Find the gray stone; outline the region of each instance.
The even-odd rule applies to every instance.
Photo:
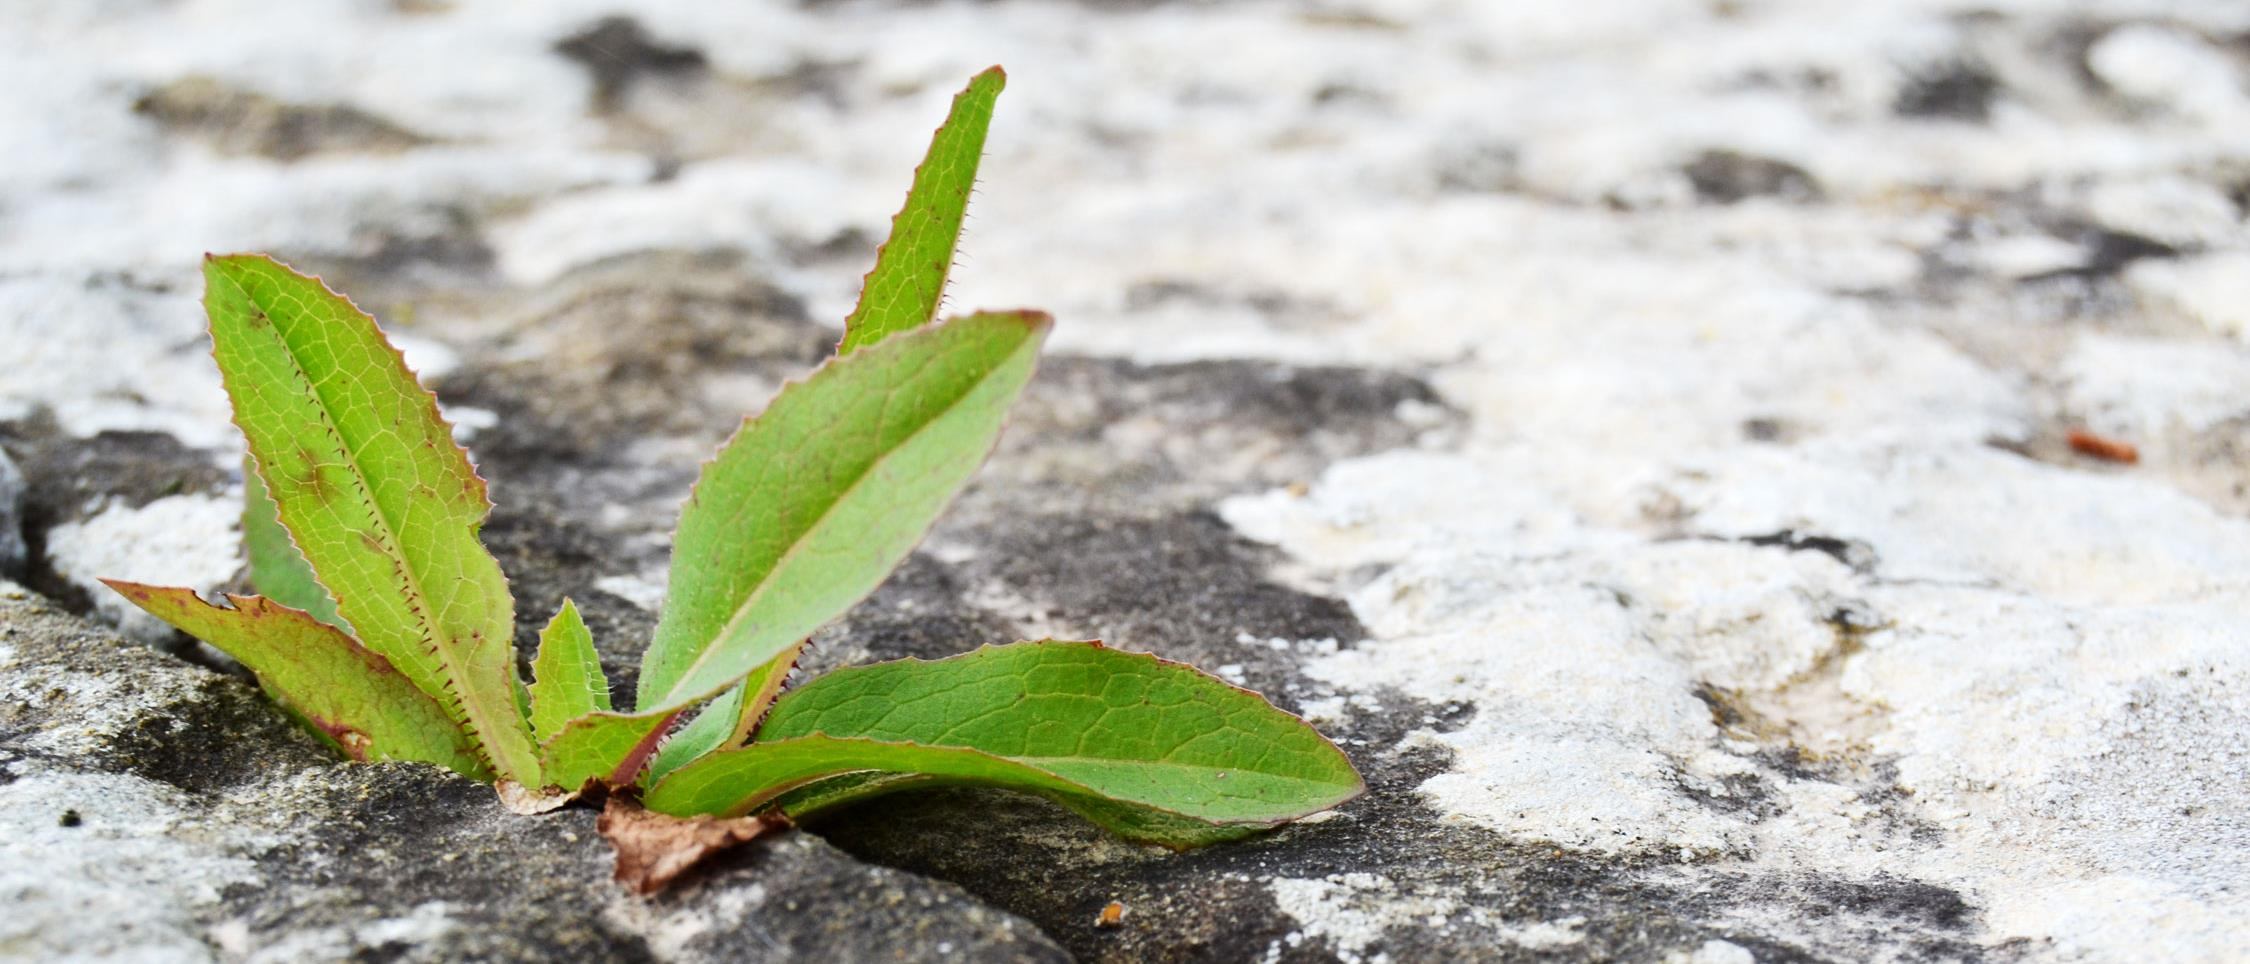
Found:
[[[860,864],[813,836],[800,834],[730,856],[675,893],[651,901],[633,897],[608,881],[609,849],[593,831],[594,812],[576,808],[534,818],[507,813],[483,785],[419,764],[338,764],[246,682],[179,662],[99,630],[9,583],[0,585],[0,809],[11,827],[0,882],[10,912],[0,926],[0,944],[11,958],[298,961],[381,957],[408,960],[917,960],[956,956],[996,960],[1059,961],[1064,955],[1029,924],[974,902],[953,886]]]
[[[25,482],[21,472],[4,450],[0,450],[0,578],[21,579],[27,559],[27,551],[23,533],[24,527],[23,509]]]

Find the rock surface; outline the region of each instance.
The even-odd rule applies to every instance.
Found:
[[[24,523],[23,506],[26,484],[21,472],[4,450],[0,450],[0,578],[20,578],[27,561],[27,549],[23,536]]]
[[[951,885],[864,865],[808,834],[737,855],[695,887],[654,901],[631,897],[608,881],[609,858],[586,809],[524,818],[505,812],[487,787],[431,767],[406,764],[341,766],[264,702],[254,684],[165,657],[59,611],[14,583],[0,583],[0,809],[12,828],[0,888],[12,910],[0,927],[0,947],[14,960],[255,960],[744,960],[802,956],[860,960],[919,959],[942,947],[976,959],[1061,961],[1066,955],[1027,922],[979,904]]]
[[[128,2],[0,13],[0,240],[0,437],[21,473],[22,586],[0,593],[0,775],[2,956],[53,958],[1436,960],[2228,960],[2250,930],[2250,9],[2144,1],[1831,5],[1620,0],[1569,7],[1442,0],[1239,3],[288,5]],[[1041,635],[1089,636],[1196,662],[1306,714],[1355,755],[1372,792],[1328,818],[1184,856],[1126,845],[1028,800],[960,790],[883,799],[735,855],[678,895],[644,903],[612,887],[588,810],[516,819],[475,785],[420,768],[336,766],[206,653],[111,602],[97,575],[214,588],[238,581],[239,448],[199,331],[197,251],[263,249],[323,274],[385,320],[462,431],[499,503],[486,531],[519,596],[519,646],[566,595],[577,599],[621,688],[655,619],[675,508],[710,446],[827,351],[928,129],[961,79],[995,61],[1011,70],[952,304],[1047,306],[1061,319],[1049,357],[993,463],[895,578],[817,639],[811,669]],[[2132,443],[2133,465],[2074,452],[2074,430]],[[0,470],[0,567],[19,526]]]

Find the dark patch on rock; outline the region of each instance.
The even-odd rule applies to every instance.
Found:
[[[817,101],[832,109],[843,110],[850,104],[851,81],[861,65],[855,61],[831,61],[807,59],[794,62],[785,70],[758,78],[756,84],[758,89],[778,99]]]
[[[2038,52],[2062,67],[2076,82],[2082,93],[2097,97],[2114,97],[2114,92],[2092,67],[2090,61],[2091,48],[2116,24],[2107,20],[2066,19],[2036,44]]]
[[[1802,65],[1790,68],[1770,67],[1751,67],[1728,85],[1732,89],[1785,91],[1801,95],[1824,95],[1837,90],[1839,78],[1832,68],[1813,65]]]
[[[169,131],[202,139],[223,153],[261,156],[287,162],[322,152],[378,153],[396,152],[427,144],[430,140],[381,117],[350,105],[312,105],[283,102],[260,93],[236,89],[210,77],[192,76],[168,83],[138,98],[132,109]]]
[[[1782,419],[1769,417],[1756,417],[1743,420],[1740,427],[1743,438],[1748,441],[1767,443],[1784,443],[1795,440],[1798,434],[1794,426]]]
[[[1675,772],[1670,781],[1674,791],[1706,809],[1736,817],[1748,823],[1763,821],[1786,811],[1786,804],[1779,798],[1770,780],[1755,772],[1729,774],[1716,778],[1715,785],[1710,781],[1689,778],[1684,772]]]
[[[2079,265],[2031,275],[2022,280],[2027,284],[2038,284],[2061,280],[2078,281],[2104,280],[2116,277],[2132,264],[2140,260],[2178,257],[2182,252],[2174,246],[2142,236],[2088,225],[2072,225],[2060,232],[2079,245],[2086,253],[2085,261]]]
[[[1434,166],[1434,178],[1437,186],[1441,191],[1466,193],[1509,193],[1523,189],[1520,148],[1515,144],[1485,142],[1458,146],[1440,154]]]
[[[23,504],[26,486],[26,480],[4,447],[0,447],[0,578],[21,579],[28,560],[28,548],[24,538]]]
[[[984,644],[1012,642],[1024,635],[1017,623],[968,602],[956,573],[925,553],[916,553],[897,569],[873,595],[852,610],[845,619],[820,633],[799,665],[805,673],[815,675],[840,666],[907,657],[937,659],[962,653]]]
[[[1358,702],[1346,704],[1339,723],[1333,728],[1339,733],[1348,733],[1356,746],[1401,748],[1410,734],[1419,731],[1438,735],[1458,731],[1478,716],[1478,707],[1473,703],[1454,701],[1432,704],[1387,687],[1380,687],[1358,694],[1372,697],[1373,706]],[[1409,768],[1425,777],[1445,770],[1444,754],[1418,757],[1427,764],[1421,768]],[[1400,750],[1408,754],[1420,753],[1415,750]]]
[[[1909,76],[1893,99],[1892,110],[1897,116],[1921,119],[1944,119],[1980,123],[1987,123],[2001,87],[1999,79],[1984,65],[1966,60],[1953,59],[1931,64]]]
[[[1723,730],[1738,730],[1749,720],[1737,701],[1733,691],[1707,682],[1700,682],[1690,691],[1692,695],[1705,705],[1711,715],[1714,725]]]
[[[1749,947],[1754,940],[1775,950],[1774,956],[1759,953],[1758,960],[1849,960],[1861,955],[1867,947],[1889,947],[1908,952],[1909,959],[1963,961],[1986,960],[1986,950],[1973,940],[1977,915],[1958,892],[1919,881],[1887,876],[1858,879],[1820,873],[1767,876],[1719,875],[1704,881],[1683,899],[1698,912],[1723,919],[1736,909],[1762,908],[1761,915],[1789,907],[1792,916],[1820,923],[1821,938],[1764,934],[1730,939]]]
[[[1917,881],[1884,877],[1868,880],[1824,880],[1810,889],[1814,896],[1848,912],[1863,913],[1920,923],[1942,928],[1960,928],[1972,917],[1971,908],[1957,891]]]
[[[430,283],[461,284],[487,282],[496,275],[496,256],[475,214],[461,205],[447,205],[425,211],[405,222],[365,227],[355,233],[347,250],[336,256],[290,263],[333,264],[335,270],[320,272],[337,290],[380,294],[386,285],[425,290]]]
[[[1872,571],[1877,562],[1873,548],[1865,543],[1812,533],[1800,533],[1790,528],[1771,533],[1740,537],[1738,541],[1757,546],[1782,548],[1792,552],[1806,551],[1819,552],[1861,573]]]
[[[638,21],[626,16],[612,16],[601,19],[577,33],[554,43],[554,51],[587,69],[593,80],[594,109],[605,113],[618,109],[632,85],[647,77],[678,79],[702,74],[707,68],[706,58],[699,49],[663,42],[649,34]]]
[[[1241,665],[1249,685],[1287,707],[1294,704],[1285,689],[1296,676],[1297,654],[1274,651],[1265,640],[1333,640],[1347,649],[1367,634],[1343,602],[1274,585],[1261,575],[1277,554],[1235,535],[1218,517],[1204,510],[1153,520],[1074,515],[1021,516],[1004,531],[986,533],[991,548],[963,566],[969,577],[1029,601],[1038,611],[1023,616],[1128,650],[1146,651],[1206,668]]]
[[[1819,199],[1822,194],[1816,181],[1802,168],[1785,161],[1727,150],[1710,150],[1702,153],[1682,168],[1700,200],[1728,205],[1753,197],[1773,197],[1792,202],[1807,202]]]
[[[1170,305],[1183,305],[1208,308],[1241,307],[1257,312],[1270,324],[1283,329],[1313,329],[1329,327],[1347,318],[1335,305],[1319,299],[1298,298],[1278,289],[1260,288],[1243,291],[1231,291],[1193,281],[1170,278],[1154,278],[1133,283],[1124,294],[1128,310],[1139,311]]]
[[[303,768],[336,759],[332,751],[294,722],[247,680],[215,675],[194,678],[186,691],[152,706],[129,727],[111,735],[103,755],[107,766],[196,793],[221,792],[268,775],[277,762]]]
[[[1352,83],[1339,81],[1324,83],[1314,90],[1310,99],[1315,108],[1349,108],[1379,112],[1386,111],[1390,105],[1390,98],[1381,91]]]
[[[1141,311],[1176,302],[1187,302],[1197,304],[1215,304],[1222,300],[1220,294],[1209,287],[1191,281],[1168,278],[1156,278],[1135,282],[1125,291],[1125,308],[1131,311]]]
[[[212,462],[208,453],[186,447],[171,435],[156,432],[106,431],[84,438],[67,435],[44,410],[25,419],[0,423],[0,442],[14,458],[27,483],[27,512],[64,522],[86,518],[85,507],[100,505],[142,506],[172,494],[222,491],[230,482],[229,473]]]
[[[228,472],[214,463],[208,453],[188,448],[167,433],[106,430],[89,438],[75,437],[60,429],[49,412],[42,410],[25,419],[0,423],[0,443],[19,467],[25,482],[20,525],[28,562],[22,575],[24,584],[81,615],[92,608],[86,591],[56,573],[46,559],[47,534],[56,526],[84,519],[113,504],[137,508],[172,494],[221,492],[233,483]]]
[[[1860,782],[1861,787],[1856,797],[1880,814],[1889,831],[1921,843],[1935,844],[1944,838],[1944,830],[1937,824],[1923,817],[1906,804],[1913,795],[1901,785],[1899,771],[1895,760],[1886,759],[1875,762],[1869,769],[1868,777]]]
[[[1461,420],[1423,381],[1409,374],[1384,370],[1207,361],[1158,365],[1054,356],[1046,359],[1001,441],[1000,449],[957,515],[984,512],[983,492],[1006,493],[1018,512],[1042,506],[1053,511],[1142,517],[1206,504],[1225,495],[1312,482],[1326,466],[1339,459],[1420,444],[1451,431]]]
[[[798,265],[850,265],[855,267],[872,263],[882,241],[863,226],[851,224],[818,241],[798,240],[791,243],[788,250],[791,260]]]

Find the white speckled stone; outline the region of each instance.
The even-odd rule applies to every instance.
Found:
[[[2250,494],[2250,5],[2149,0],[1877,3],[1381,0],[1322,3],[638,4],[629,13],[651,38],[700,53],[700,75],[640,77],[602,114],[591,74],[553,48],[621,4],[121,2],[11,7],[0,20],[0,417],[89,447],[106,432],[158,432],[226,467],[240,447],[201,339],[195,259],[203,250],[272,249],[348,276],[437,385],[487,394],[455,410],[470,444],[527,447],[500,415],[513,367],[602,367],[632,333],[560,347],[548,323],[604,265],[719,251],[827,326],[842,317],[924,135],[964,76],[995,61],[1010,70],[950,303],[1053,309],[1058,379],[1190,362],[1185,372],[1373,370],[1429,390],[1387,414],[1419,440],[1279,480],[1252,470],[1290,453],[1246,447],[1167,469],[1234,494],[1197,504],[1273,553],[1261,580],[1344,601],[1368,639],[1243,638],[1213,669],[1273,681],[1318,724],[1357,733],[1369,768],[1427,766],[1373,803],[1432,816],[1460,865],[1440,880],[1366,852],[1163,879],[1268,919],[1243,922],[1241,957],[1437,958],[1487,950],[1735,964],[1780,949],[1821,959],[2227,960],[2250,944]],[[142,845],[43,825],[2,844],[27,919],[0,946],[258,958],[338,956],[370,945],[453,946],[474,903],[431,899],[282,934],[214,920],[211,891],[255,873],[226,838],[150,854],[151,820],[196,804],[171,788],[97,767],[0,784],[0,810],[37,815],[53,793],[100,788]],[[238,567],[230,490],[62,507],[33,562],[137,638],[164,634],[93,581],[103,575],[213,588]],[[571,551],[595,557],[564,591],[609,595],[633,619],[656,611],[671,477],[711,442],[655,432],[589,458],[564,450],[563,491],[602,471],[626,477]],[[306,111],[348,105],[419,139],[382,151],[326,142],[290,159],[233,150],[196,125],[135,111],[139,98],[190,76]],[[1249,416],[1217,406],[1159,419],[1142,396],[1072,398],[1121,415],[1075,440],[1074,464],[996,465],[987,494],[1075,486],[1133,505],[1146,480],[1105,474],[1128,456],[1164,457]],[[1079,612],[988,577],[1002,550],[968,527],[941,531],[911,587],[970,582],[928,608],[971,627],[1085,633],[1131,613]],[[739,881],[686,910],[618,901],[598,916],[656,958],[694,957],[788,895]],[[672,412],[751,408],[778,383],[760,369],[685,380]],[[1797,885],[1816,876],[1938,893],[1938,908],[1864,909]],[[1082,921],[1089,908],[1043,906],[1059,884],[994,875],[990,899]],[[1066,839],[1056,873],[1076,881],[1132,855]],[[2076,427],[2137,445],[2130,467],[2070,454]],[[1125,955],[1155,947],[1057,932],[1074,951]],[[1553,887],[1506,905],[1469,879]],[[0,570],[15,529],[0,461]],[[1614,900],[1673,900],[1622,926]],[[85,870],[63,884],[22,874],[25,863]],[[1118,941],[1175,938],[1148,914]],[[1355,833],[1353,810],[1293,834]]]

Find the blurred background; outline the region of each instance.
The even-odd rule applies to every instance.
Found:
[[[619,3],[10,1],[0,3],[0,439],[0,567],[48,601],[162,649],[208,658],[97,588],[97,574],[209,589],[238,584],[239,448],[201,331],[199,255],[262,250],[327,278],[392,330],[494,482],[493,541],[529,614],[578,597],[622,687],[661,598],[666,535],[695,466],[741,417],[826,353],[948,98],[984,66],[1008,69],[949,303],[1050,309],[1059,320],[1039,384],[979,486],[891,585],[823,639],[819,664],[956,652],[999,637],[1083,634],[1183,658],[1272,693],[1351,747],[1377,791],[1336,820],[1186,859],[1142,855],[1029,805],[942,797],[861,815],[791,867],[889,867],[966,888],[982,914],[946,942],[991,957],[1278,959],[2227,959],[2250,937],[2250,231],[2250,5],[2220,0],[1587,0],[1566,4],[1442,0]],[[237,888],[225,901],[140,880],[30,898],[25,940],[248,954],[358,923],[423,911],[366,898],[373,885],[199,869]],[[779,865],[742,863],[665,918],[615,916],[600,936],[658,957],[844,953],[744,895]],[[463,934],[547,944],[485,907],[525,857],[510,850],[463,874],[417,954],[506,954]],[[20,845],[71,867],[143,860],[130,834],[108,852],[67,836]],[[910,914],[867,924],[865,940],[931,950]],[[1141,909],[1122,932],[1086,924],[1109,898]],[[596,872],[565,908],[609,907]],[[983,944],[1005,914],[1038,939]],[[269,852],[213,829],[227,858]],[[281,779],[243,762],[243,787]],[[931,842],[931,826],[989,842]]]

